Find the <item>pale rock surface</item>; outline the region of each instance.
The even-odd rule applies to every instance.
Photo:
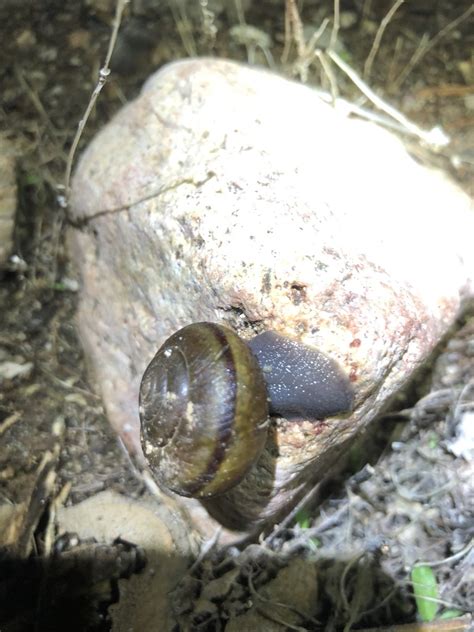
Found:
[[[145,553],[146,565],[142,573],[133,575],[129,578],[119,580],[120,600],[109,609],[113,624],[113,632],[160,630],[164,632],[174,629],[175,624],[169,594],[182,578],[197,552],[197,543],[190,534],[183,516],[164,498],[161,504],[147,500],[137,501],[106,490],[74,506],[60,508],[57,517],[57,527],[60,534],[67,532],[77,534],[82,540],[93,539],[100,543],[111,544],[119,538],[139,547]]]
[[[77,323],[111,422],[138,461],[141,456],[137,400],[140,377],[158,347],[173,332],[188,323],[205,320],[227,323],[246,338],[265,330],[275,330],[315,346],[339,362],[352,380],[357,398],[353,415],[317,423],[277,421],[261,461],[241,485],[208,508],[216,516],[249,527],[280,518],[310,486],[322,478],[356,437],[410,378],[453,322],[465,297],[473,295],[473,256],[474,215],[469,198],[446,177],[415,162],[395,136],[368,122],[352,119],[323,102],[313,90],[273,74],[223,60],[195,59],[167,65],[148,80],[138,98],[127,106],[96,137],[82,157],[73,182],[72,214],[79,227],[71,231],[72,250],[83,280]]]

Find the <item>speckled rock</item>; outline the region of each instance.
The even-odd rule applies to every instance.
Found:
[[[71,247],[83,281],[77,323],[112,425],[139,462],[141,457],[137,397],[141,373],[165,338],[187,323],[204,320],[226,323],[246,338],[269,328],[296,338],[325,352],[342,365],[352,381],[357,399],[353,415],[318,422],[277,420],[262,458],[242,484],[207,508],[226,524],[250,527],[279,518],[311,485],[320,480],[357,435],[383,409],[425,359],[456,317],[465,296],[472,296],[474,218],[468,197],[441,174],[413,161],[398,138],[372,124],[348,118],[323,102],[313,90],[269,73],[222,60],[199,59],[170,64],[151,77],[136,100],[125,107],[95,139],[82,157],[73,182],[72,213],[79,227],[71,231]]]

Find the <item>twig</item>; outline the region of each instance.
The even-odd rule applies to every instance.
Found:
[[[436,86],[431,86],[420,89],[415,93],[415,97],[423,99],[434,97],[460,97],[472,94],[474,94],[474,85],[450,84],[443,84]]]
[[[338,94],[337,85],[335,81],[334,75],[331,70],[322,50],[316,47],[318,41],[324,32],[329,23],[329,19],[325,18],[317,30],[312,35],[307,45],[304,41],[304,57],[300,60],[298,60],[299,72],[302,81],[305,82],[307,78],[307,70],[312,63],[316,56],[319,60],[323,70],[326,74],[330,82],[333,103]]]
[[[452,480],[449,480],[439,487],[424,493],[418,493],[416,489],[423,485],[425,479],[421,478],[417,484],[410,482],[411,470],[408,470],[405,480],[410,481],[406,486],[400,478],[393,468],[390,473],[396,491],[399,496],[405,500],[412,502],[416,501],[421,502],[428,502],[433,498],[442,494],[452,489],[455,484]],[[422,476],[425,474],[417,469],[412,471]]]
[[[397,91],[402,83],[411,72],[418,62],[425,54],[425,49],[429,41],[429,37],[425,32],[412,56],[397,78],[396,77],[390,85],[390,89],[393,91]]]
[[[64,504],[72,488],[72,483],[68,480],[61,489],[51,501],[47,519],[47,523],[44,532],[44,549],[42,553],[43,558],[48,558],[52,555],[57,523],[57,517],[58,511]]]
[[[418,562],[412,566],[414,567],[425,566],[434,567],[439,566],[457,561],[470,552],[474,547],[474,539],[470,539],[472,540],[460,551],[453,555],[443,559],[434,561],[426,562]]]
[[[339,593],[341,597],[342,604],[345,610],[349,613],[350,606],[346,590],[346,582],[349,572],[355,564],[356,564],[365,556],[365,551],[364,551],[357,554],[347,562],[340,577],[339,584]]]
[[[474,11],[474,4],[472,4],[465,12],[449,23],[434,36],[431,40],[425,35],[422,40],[423,45],[419,46],[415,54],[395,80],[393,85],[394,89],[398,89],[405,80],[414,67],[429,51],[433,49],[444,36],[456,28],[461,23],[469,17]]]
[[[345,515],[349,510],[347,504],[339,508],[335,513],[328,517],[323,519],[321,523],[309,528],[301,529],[297,533],[295,530],[291,539],[285,543],[285,550],[288,555],[295,551],[299,551],[301,547],[308,548],[309,543],[315,538],[317,538],[323,533],[334,527],[339,526]]]
[[[318,483],[306,493],[303,497],[294,508],[279,524],[275,526],[274,531],[270,534],[269,534],[265,540],[266,544],[269,544],[293,521],[300,510],[307,505],[318,492],[319,490],[320,484]]]
[[[332,99],[332,103],[334,106],[339,95],[339,92],[336,79],[332,70],[331,66],[328,62],[327,58],[325,54],[322,50],[316,50],[315,53],[319,60],[321,64],[323,70],[329,81],[330,86],[331,90]]]
[[[195,57],[197,54],[197,50],[190,22],[186,12],[186,7],[184,2],[177,2],[168,0],[168,4],[171,10],[179,34],[184,48],[189,57]]]
[[[286,13],[288,17],[287,19],[285,15],[285,26],[287,24],[293,36],[293,39],[296,44],[298,57],[302,59],[305,55],[305,44],[303,27],[295,1],[296,0],[286,0]],[[282,62],[285,63],[288,51],[285,46],[282,56]]]
[[[444,146],[448,144],[450,139],[446,135],[441,129],[436,127],[428,131],[422,130],[403,115],[403,114],[387,103],[372,90],[357,74],[350,66],[344,62],[336,52],[328,49],[327,54],[333,61],[353,82],[373,104],[401,124],[407,131],[416,136],[432,147],[436,148]]]
[[[458,422],[463,409],[471,407],[474,403],[474,380],[471,380],[464,385],[460,393],[455,402],[453,411],[452,412],[452,417],[455,423]],[[472,390],[472,395],[470,399],[466,402],[466,395]]]
[[[305,83],[307,79],[307,70],[312,63],[315,57],[319,57],[323,69],[327,74],[330,82],[334,100],[334,95],[337,91],[334,86],[334,78],[328,70],[320,55],[320,50],[316,48],[317,42],[329,23],[329,19],[325,18],[318,29],[312,35],[308,42],[305,40],[302,22],[296,5],[295,0],[286,0],[285,21],[285,40],[284,49],[281,58],[282,64],[286,64],[288,60],[292,41],[296,44],[297,54],[297,58],[293,65],[293,73],[298,74],[302,83]]]
[[[263,603],[270,604],[271,606],[283,608],[298,615],[303,621],[308,620],[315,624],[320,624],[320,622],[306,614],[293,605],[278,601],[264,596],[259,593],[253,584],[252,573],[249,573],[247,580],[249,589],[252,596]],[[288,629],[296,630],[300,630],[303,628],[292,626],[288,622],[278,619],[273,619],[274,613],[270,614],[265,610],[258,609],[261,614],[288,627]]]
[[[241,0],[234,0],[234,5],[237,13],[237,17],[239,24],[245,24],[245,18],[243,6]]]
[[[197,557],[187,571],[187,575],[191,575],[196,569],[211,552],[217,545],[222,534],[222,527],[218,526],[215,530],[211,536],[201,543],[201,547],[199,553]]]
[[[211,51],[214,47],[216,42],[216,38],[218,30],[215,24],[215,15],[213,11],[208,8],[208,0],[199,0],[200,10],[201,10],[202,30],[203,40]]]
[[[112,32],[104,64],[99,71],[99,77],[83,116],[79,122],[78,127],[69,152],[66,167],[64,182],[64,196],[59,196],[58,199],[61,206],[67,208],[69,204],[70,190],[70,182],[73,162],[81,136],[99,95],[107,80],[110,74],[110,62],[116,43],[118,33],[124,9],[129,0],[117,0],[116,9]]]
[[[14,71],[16,77],[22,88],[26,93],[30,99],[43,122],[55,136],[59,133],[53,124],[44,107],[37,93],[30,86],[23,72],[19,67],[15,66]]]
[[[329,18],[324,18],[321,23],[319,27],[313,34],[308,44],[308,48],[310,51],[314,49],[318,40],[320,39],[330,21]]]
[[[338,36],[340,25],[340,0],[334,0],[334,10],[333,8],[334,17],[333,26],[330,39],[329,48],[334,48],[336,44]]]
[[[398,590],[398,586],[395,584],[382,600],[377,602],[375,606],[367,610],[365,610],[359,613],[359,619],[365,618],[378,610],[383,607],[397,594]]]
[[[19,420],[21,419],[21,413],[19,412],[15,412],[2,421],[0,427],[0,436],[2,435]]]
[[[468,608],[454,602],[442,599],[438,597],[431,597],[427,595],[423,595],[423,600],[438,604],[443,606],[447,608],[458,610],[462,612],[468,612]],[[405,585],[411,586],[424,587],[427,585],[423,582],[419,582],[407,581]]]
[[[58,377],[52,372],[40,365],[36,367],[45,375],[58,385],[67,390],[75,392],[82,394],[99,402],[101,401],[101,397],[95,393],[74,385],[67,382]]]
[[[368,80],[370,76],[374,59],[379,49],[381,40],[386,29],[391,20],[398,9],[404,2],[406,0],[397,0],[382,20],[377,31],[374,41],[368,56],[364,65],[364,71],[363,75],[365,80]]]
[[[288,62],[292,39],[291,35],[292,35],[291,23],[290,8],[289,2],[290,1],[286,0],[285,4],[284,31],[284,45],[281,57],[280,59],[282,64],[284,65]]]
[[[353,114],[358,116],[365,120],[371,121],[380,125],[388,129],[392,129],[402,134],[406,134],[410,132],[407,129],[391,118],[383,115],[372,110],[369,110],[346,100],[338,96],[335,105],[345,116],[349,116]],[[333,103],[332,95],[326,91],[314,89],[315,91],[322,100],[327,103]],[[387,416],[391,417],[393,416],[390,412]]]
[[[257,607],[256,609],[261,616],[276,624],[281,627],[285,630],[289,630],[293,632],[306,632],[306,628],[300,626],[296,626],[291,624],[285,620],[277,616],[273,612],[272,614],[268,612],[262,607]]]
[[[35,472],[35,479],[25,511],[22,522],[20,533],[14,548],[14,552],[21,558],[26,558],[30,553],[34,543],[34,535],[40,520],[48,506],[53,493],[57,477],[56,468],[60,453],[65,430],[65,424],[62,417],[58,417],[52,424],[52,430],[53,444],[50,449],[44,452],[40,463]]]
[[[386,73],[386,85],[389,86],[392,84],[395,78],[399,62],[400,53],[403,47],[403,39],[401,36],[397,36],[395,43],[394,49],[390,61],[388,69]]]
[[[304,530],[304,535],[308,538],[316,537],[328,530],[339,525],[343,519],[345,515],[349,510],[348,504],[344,504],[332,514],[324,518],[320,523],[315,525],[314,527],[310,527]]]

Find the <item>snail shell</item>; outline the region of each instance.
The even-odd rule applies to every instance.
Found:
[[[257,459],[264,447],[269,423],[267,393],[261,369],[249,347],[231,330],[215,323],[196,323],[185,327],[174,334],[163,344],[145,371],[140,388],[140,408],[142,443],[145,455],[159,484],[181,495],[202,498],[221,494],[238,483]]]

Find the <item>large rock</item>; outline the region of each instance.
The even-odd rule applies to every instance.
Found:
[[[265,330],[276,330],[315,346],[337,360],[350,377],[357,395],[353,415],[319,422],[277,420],[262,459],[243,484],[208,508],[216,516],[246,527],[277,519],[312,485],[323,476],[360,431],[374,419],[422,363],[458,314],[463,298],[472,295],[474,217],[468,197],[440,173],[415,163],[396,137],[370,123],[348,118],[322,101],[313,90],[272,74],[226,61],[200,59],[170,64],[149,79],[139,97],[125,108],[101,131],[82,157],[73,182],[72,213],[79,226],[71,234],[72,250],[83,280],[77,322],[111,422],[135,457],[141,460],[137,395],[142,372],[164,339],[188,322],[206,320],[227,323],[246,338]]]

